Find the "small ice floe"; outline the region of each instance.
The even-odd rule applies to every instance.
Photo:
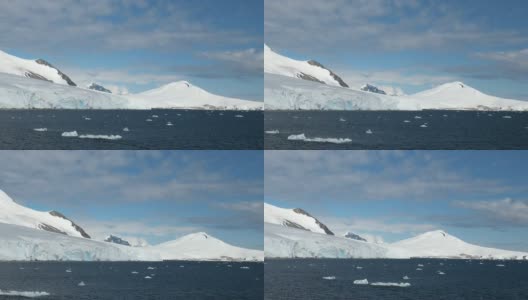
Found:
[[[134,271],[132,271],[131,274],[138,274],[140,272]]]
[[[341,117],[339,120],[341,122],[346,122],[346,119],[345,119]]]
[[[181,116],[180,112],[179,114],[178,112],[177,116]]]
[[[365,133],[368,134],[373,134],[373,133],[371,129],[367,129]]]
[[[422,271],[422,268],[417,268],[416,271]]]
[[[356,269],[363,269],[363,267],[359,266],[357,266]]]
[[[402,122],[406,123],[410,123],[412,121],[408,120],[405,120]]]
[[[368,285],[369,283],[367,279],[363,279],[359,280],[355,280],[354,279],[353,284],[360,285]]]
[[[441,275],[445,275],[445,273],[439,270],[438,272],[437,270],[437,274]]]
[[[247,266],[243,266],[241,267],[239,268],[241,269],[251,269]]]
[[[498,264],[495,266],[500,267],[505,267],[505,265],[503,264]]]
[[[406,275],[404,276],[403,277],[404,280],[409,280],[410,278]]]
[[[407,287],[411,286],[411,284],[407,282],[395,283],[397,282],[376,282],[369,284],[372,286],[377,286],[394,287]]]
[[[123,132],[129,132],[130,131],[128,127],[124,127],[123,130]]]
[[[443,117],[448,117],[448,115],[446,114],[444,114]]]
[[[78,136],[79,138],[84,139],[98,139],[113,140],[117,140],[122,139],[122,136],[118,135],[96,135],[89,134],[85,135],[82,135]]]
[[[88,117],[84,117],[84,120],[89,121],[92,119]]]
[[[234,116],[237,118],[243,118],[244,116],[239,114]]]
[[[482,265],[485,263],[481,262],[478,264]]]
[[[166,126],[173,126],[173,125],[170,121],[168,122],[167,122]]]
[[[85,286],[86,284],[85,285],[84,281],[82,281],[78,283],[78,286]]]
[[[24,267],[21,267],[18,269],[23,270],[24,270]]]
[[[420,125],[421,128],[427,128],[427,126],[428,128],[427,123]]]
[[[159,116],[157,115],[152,115],[152,118],[159,118]]]
[[[182,268],[186,267],[183,265],[178,266],[181,268]]]
[[[232,265],[227,265],[227,267],[232,267]]]
[[[154,267],[150,266],[146,269],[151,270],[157,269]]]
[[[322,278],[322,279],[327,280],[334,280],[337,278],[334,276],[325,276],[323,277]]]
[[[317,137],[311,138],[307,138],[304,133],[301,134],[288,136],[288,140],[301,141],[308,142],[329,143],[333,143],[337,144],[348,143],[352,142],[352,140],[348,138],[323,138]]]
[[[66,269],[65,272],[70,273],[73,271],[70,269]]]
[[[414,116],[415,119],[422,119],[422,117],[420,116]]]
[[[505,119],[511,119],[512,117],[508,115],[502,117]]]
[[[225,115],[221,112],[218,114],[221,116]]]
[[[77,131],[72,131],[70,132],[63,132],[61,136],[64,137],[78,137],[78,135]]]
[[[416,265],[419,267],[423,267],[425,265],[421,264]]]
[[[146,118],[146,122],[152,122],[152,119],[148,118],[147,120]]]
[[[152,279],[152,277],[150,276],[145,276],[144,279]]]
[[[36,128],[32,130],[35,130],[33,131],[40,132],[45,132],[49,130],[46,128]]]
[[[279,130],[269,130],[264,132],[267,134],[279,134]]]
[[[14,297],[33,298],[42,297],[46,296],[50,296],[50,294],[46,292],[40,291],[8,291],[0,290],[0,296],[10,296]]]

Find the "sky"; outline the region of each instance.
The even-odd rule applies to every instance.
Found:
[[[152,244],[173,240],[186,234],[204,231],[224,241],[237,246],[255,249],[263,249],[263,151],[0,151],[0,188],[19,204],[41,211],[57,210],[85,229],[94,238],[100,240],[111,234],[130,240],[143,239]]]
[[[101,83],[115,92],[132,93],[144,91],[178,80],[187,80],[213,93],[250,100],[262,100],[263,89],[262,84],[263,5],[262,0],[204,0],[198,1],[176,0],[62,0],[46,1],[18,0],[14,1],[0,1],[0,50],[27,59],[44,58],[73,79],[78,85],[85,86],[92,82]]]
[[[315,59],[338,74],[352,87],[358,87],[366,83],[374,84],[384,87],[399,87],[409,95],[447,82],[461,81],[485,93],[501,97],[523,100],[528,100],[528,19],[526,15],[528,2],[523,0],[469,0],[465,1],[449,0],[443,1],[425,0],[266,0],[264,5],[265,11],[265,42],[275,51],[296,59]]]
[[[393,242],[435,229],[441,229],[470,243],[504,249],[528,251],[528,187],[526,183],[528,176],[528,151],[265,151],[265,202],[285,208],[302,208],[325,224],[338,235],[350,231],[372,240]]]

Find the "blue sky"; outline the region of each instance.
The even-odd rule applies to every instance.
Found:
[[[526,182],[528,175],[528,151],[268,151],[265,155],[265,201],[283,207],[291,208],[300,207],[317,217],[338,234],[350,231],[391,242],[431,230],[442,229],[462,239],[476,244],[507,249],[528,251],[528,189]]]
[[[332,0],[328,1],[302,0],[266,0],[265,5],[265,42],[279,52],[298,59],[314,59],[338,73],[350,86],[359,86],[367,82],[383,86],[401,87],[408,95],[447,82],[459,80],[488,94],[517,99],[528,100],[526,85],[528,81],[528,20],[525,16],[528,6],[528,2],[521,0],[496,1],[492,0],[444,1],[422,0],[407,1],[395,0]]]
[[[0,50],[25,58],[44,58],[67,74],[79,85],[85,85],[93,81],[108,86],[117,91],[139,92],[178,80],[187,80],[214,93],[253,100],[262,100],[262,54],[263,32],[263,1],[228,0],[224,1],[207,0],[201,1],[171,0],[65,0],[45,1],[17,0],[0,4],[0,27],[5,29],[0,34]]]
[[[262,210],[263,188],[263,151],[2,151],[0,158],[0,188],[20,204],[42,211],[58,210],[83,227],[91,236],[100,240],[111,233],[126,238],[142,238],[153,244],[174,239],[186,234],[203,231],[234,245],[258,249],[263,248],[263,219]]]

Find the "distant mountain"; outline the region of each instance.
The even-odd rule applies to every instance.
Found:
[[[113,243],[126,246],[131,246],[131,244],[127,241],[119,237],[113,235],[109,235],[103,240],[106,242]]]
[[[241,248],[230,245],[204,232],[199,232],[184,236],[178,239],[150,247],[154,251],[160,254],[163,260],[216,260],[229,261],[233,260],[240,261],[258,261],[263,260],[263,252],[261,251]]]
[[[344,237],[347,238],[355,240],[364,241],[366,242],[367,240],[360,236],[351,232],[346,232],[348,233],[345,233]]]
[[[3,223],[22,226],[42,230],[76,237],[80,237],[90,239],[90,236],[85,231],[85,230],[59,212],[55,211],[45,212],[36,211],[18,204],[0,189],[0,223]]]
[[[274,52],[271,48],[264,44],[264,69],[265,73],[282,75],[316,82],[334,86],[347,87],[349,86],[337,75],[332,71],[328,69],[318,62],[314,60],[302,61],[292,59]]]
[[[48,62],[42,59],[32,60],[22,59],[8,54],[0,50],[0,73],[4,73],[52,82],[54,83],[72,86],[77,86],[70,78]]]
[[[112,92],[104,87],[104,86],[94,83],[92,83],[86,87],[89,89],[94,90],[102,92],[109,93],[111,94]]]
[[[298,208],[292,209],[287,209],[281,208],[265,203],[264,206],[264,222],[267,223],[280,225],[288,227],[300,229],[317,233],[321,233],[329,235],[335,235],[327,226],[311,215],[302,209]]]
[[[360,89],[363,91],[365,91],[373,93],[381,94],[386,95],[387,93],[383,90],[378,88],[378,87],[368,84],[364,84]]]

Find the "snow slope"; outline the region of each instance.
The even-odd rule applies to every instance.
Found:
[[[274,52],[271,48],[264,44],[264,73],[274,74],[296,78],[322,83],[333,86],[348,87],[348,85],[337,75],[317,62],[312,60],[308,61],[301,61],[292,59]]]
[[[408,96],[391,96],[379,94],[348,88],[341,88],[279,75],[265,74],[265,104],[266,110],[410,110],[414,111],[428,109],[455,110],[492,110],[523,111],[528,110],[528,101],[522,101],[498,98],[486,95],[458,82],[447,84],[431,90]]]
[[[75,83],[68,77],[56,68],[42,59],[32,60],[22,59],[8,54],[0,50],[0,73],[5,73],[20,76],[36,79],[48,81],[59,84],[75,86]]]
[[[398,248],[409,252],[415,257],[436,257],[459,258],[501,259],[519,259],[528,258],[528,253],[519,252],[483,247],[467,243],[441,230],[437,230],[424,233],[414,237],[391,244],[392,247]]]
[[[204,232],[199,232],[184,236],[178,239],[160,244],[155,246],[149,247],[154,253],[159,253],[163,260],[224,260],[228,261],[232,260],[243,261],[259,261],[263,260],[264,256],[262,251],[246,249],[233,246],[211,236]]]
[[[53,232],[76,237],[90,238],[90,236],[80,227],[59,213],[54,211],[50,212],[44,212],[36,211],[20,205],[15,202],[4,192],[0,189],[0,223],[4,223]]]
[[[300,229],[317,233],[327,234],[330,235],[334,235],[328,228],[327,226],[320,222],[320,221],[303,210],[298,208],[294,209],[287,209],[281,208],[271,205],[267,203],[264,203],[264,221],[265,223],[281,225],[283,226]]]
[[[58,260],[81,261],[117,261],[140,260],[145,261],[160,260],[159,255],[151,252],[145,251],[141,248],[137,248],[124,246],[82,238],[73,237],[45,231],[37,230],[25,227],[15,225],[0,223],[0,261],[11,260],[25,261],[30,260],[38,260],[53,261]]]

